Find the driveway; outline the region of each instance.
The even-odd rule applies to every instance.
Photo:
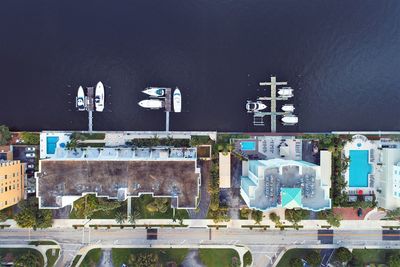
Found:
[[[210,175],[211,161],[199,161],[198,165],[201,169],[201,177],[200,198],[200,202],[198,206],[198,213],[194,210],[188,210],[190,220],[191,219],[205,219],[207,216],[208,209],[210,202],[210,195],[208,191],[208,187],[210,179],[211,179]]]

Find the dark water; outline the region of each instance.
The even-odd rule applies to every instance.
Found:
[[[112,88],[106,89],[108,95],[106,112],[94,114],[94,130],[164,130],[164,112],[143,110],[136,103],[146,96],[139,92],[149,85],[180,87],[183,94],[183,113],[171,115],[171,129],[178,130],[270,131],[252,126],[252,117],[244,112],[244,102],[263,93],[257,83],[274,74],[296,89],[294,101],[300,120],[299,126],[277,128],[281,131],[380,130],[400,130],[399,106],[400,98],[400,0],[387,1],[345,0],[340,1],[302,0],[240,0],[232,1],[212,0],[78,1],[2,1],[0,5],[0,122],[20,130],[65,129],[87,129],[87,114],[73,111],[77,85],[94,85],[99,79]]]

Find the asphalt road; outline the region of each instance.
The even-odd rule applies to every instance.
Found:
[[[85,231],[72,229],[54,229],[31,231],[24,229],[5,229],[0,231],[0,243],[4,245],[7,244],[23,244],[30,239],[52,239],[58,241],[62,247],[61,261],[59,261],[59,266],[65,266],[72,261],[79,249],[89,244],[106,245],[104,246],[117,245],[180,245],[219,244],[236,244],[245,245],[249,247],[253,254],[254,266],[268,266],[273,259],[277,257],[279,251],[290,245],[302,246],[304,247],[308,246],[319,245],[317,230],[287,230],[283,231],[271,230],[226,229],[212,230],[199,228],[177,229],[158,229],[158,236],[157,240],[146,240],[146,229],[133,229],[97,230],[86,228]],[[399,242],[382,239],[382,231],[378,230],[338,230],[334,232],[333,244],[341,246],[374,246],[389,247],[400,246]]]

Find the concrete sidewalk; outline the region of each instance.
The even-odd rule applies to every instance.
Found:
[[[183,224],[191,228],[206,228],[218,226],[236,229],[245,228],[250,226],[257,227],[269,226],[268,230],[279,230],[272,221],[267,219],[262,221],[260,224],[255,224],[254,220],[233,220],[216,224],[213,220],[195,220],[188,219],[183,220]],[[400,227],[400,222],[393,220],[342,220],[340,228],[332,227],[329,229],[353,230],[351,229],[379,230],[383,227]],[[95,219],[91,220],[87,219],[55,219],[53,222],[53,228],[71,228],[75,225],[89,227],[89,225],[107,226],[108,225],[120,225],[113,219]],[[172,219],[140,219],[136,221],[136,226],[139,227],[157,225],[173,226],[180,227],[179,222],[173,222]],[[314,230],[323,228],[330,225],[324,220],[304,220],[299,223],[303,230]],[[0,224],[1,225],[10,225],[10,228],[19,228],[14,220],[8,220]],[[285,226],[292,226],[291,222],[282,219],[281,223]],[[124,225],[128,227],[131,226],[127,221]],[[286,230],[292,229],[294,228],[286,228]]]

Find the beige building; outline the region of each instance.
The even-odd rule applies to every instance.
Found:
[[[230,188],[231,186],[231,153],[219,153],[219,177],[220,181],[219,186],[221,188]]]
[[[25,169],[24,164],[17,160],[0,160],[0,210],[2,210],[16,204],[23,199],[24,193],[24,183]]]

